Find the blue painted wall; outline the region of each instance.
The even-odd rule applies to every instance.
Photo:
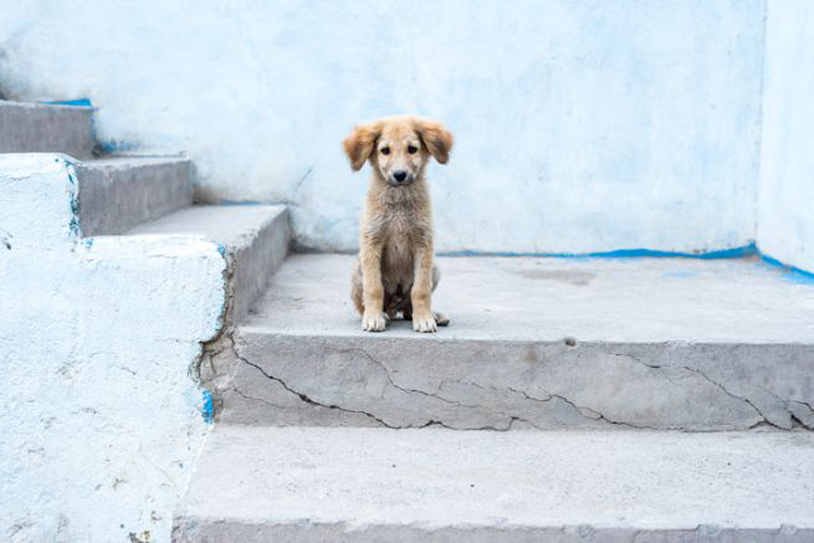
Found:
[[[769,4],[766,35],[766,53],[762,150],[760,185],[760,205],[758,243],[761,250],[786,264],[814,272],[814,31],[814,2],[807,0],[771,0]]]
[[[352,250],[356,244],[357,219],[367,182],[367,173],[351,174],[339,143],[355,122],[397,112],[414,112],[444,120],[458,137],[450,165],[433,169],[432,178],[439,251],[582,253],[631,248],[684,252],[722,250],[748,245],[756,236],[764,0],[710,0],[620,1],[568,0],[495,2],[491,0],[404,1],[342,0],[321,3],[293,1],[144,0],[137,8],[123,0],[81,2],[0,0],[0,83],[13,95],[36,99],[90,98],[99,109],[98,134],[115,149],[126,143],[149,149],[186,149],[197,163],[201,194],[209,199],[284,201],[291,204],[298,242],[314,248]]]

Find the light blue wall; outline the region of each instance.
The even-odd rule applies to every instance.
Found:
[[[458,137],[450,165],[432,169],[438,250],[584,252],[631,248],[683,251],[723,249],[745,245],[755,238],[764,0],[532,1],[455,0],[280,2],[196,0],[93,1],[39,0],[0,0],[0,84],[17,96],[29,98],[90,97],[99,108],[99,135],[106,140],[126,140],[154,147],[187,149],[198,165],[202,191],[208,198],[284,201],[291,203],[299,242],[322,249],[352,249],[368,173],[352,175],[338,144],[355,122],[397,112],[414,112],[444,120]]]
[[[787,264],[814,272],[814,29],[814,3],[809,0],[769,0],[766,39],[766,59],[760,193],[758,244],[761,251]]]

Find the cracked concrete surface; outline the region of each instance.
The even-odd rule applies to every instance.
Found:
[[[401,428],[437,425],[460,429],[509,429],[515,422],[538,428],[620,426],[657,429],[710,430],[748,429],[765,423],[789,430],[796,421],[811,429],[814,414],[809,403],[770,392],[760,378],[760,361],[784,359],[783,347],[757,346],[749,350],[729,345],[620,345],[584,344],[571,348],[561,344],[503,342],[483,345],[464,341],[438,343],[379,338],[256,337],[240,335],[237,342],[242,364],[237,367],[232,384],[240,399],[228,400],[224,420],[244,423],[307,424],[304,412],[289,421],[287,413],[321,407],[337,411],[334,423],[357,425],[361,415],[366,423]],[[788,386],[806,371],[805,365],[782,364]],[[714,367],[716,360],[736,358],[744,371],[739,375],[730,367]],[[808,349],[807,355],[814,358],[814,349]],[[642,358],[658,362],[644,364]],[[324,424],[323,416],[313,422]],[[694,358],[698,366],[689,365]]]
[[[235,349],[239,360],[220,420],[248,424],[346,425],[415,428],[435,425],[464,430],[479,429],[506,430],[511,428],[620,427],[701,431],[747,429],[762,425],[814,428],[814,344],[810,319],[802,319],[814,305],[814,287],[782,280],[780,274],[749,261],[725,262],[638,259],[630,261],[475,258],[440,260],[449,271],[437,298],[452,315],[453,327],[430,337],[413,334],[398,322],[382,335],[362,334],[346,303],[348,256],[299,255],[284,264],[255,315],[235,333]],[[494,285],[506,294],[502,302],[483,304],[482,285]],[[523,320],[501,327],[506,312],[524,312]],[[693,274],[692,279],[671,277],[676,269]],[[798,318],[794,326],[775,327],[776,321],[790,323]],[[571,323],[568,327],[549,325],[561,319]],[[610,325],[602,315],[618,315]],[[478,316],[486,322],[468,328]],[[517,305],[517,292],[522,293],[523,305]]]

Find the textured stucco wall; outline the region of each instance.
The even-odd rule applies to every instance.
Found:
[[[493,2],[488,0],[281,2],[164,0],[90,2],[46,0],[0,0],[0,83],[12,96],[28,98],[89,96],[99,108],[98,131],[101,139],[188,150],[198,167],[202,191],[207,197],[290,202],[298,242],[323,249],[355,247],[357,218],[367,182],[367,173],[352,175],[338,145],[354,122],[396,112],[415,112],[445,120],[458,138],[451,164],[432,170],[439,250],[581,252],[640,247],[684,251],[743,246],[755,237],[764,0],[601,1],[575,0]]]
[[[814,3],[807,0],[770,0],[768,7],[766,37],[766,50],[762,150],[760,174],[758,246],[762,251],[786,264],[814,272],[814,32]]]
[[[75,184],[71,166],[55,155],[0,155],[0,301],[0,371],[3,377],[3,391],[0,395],[0,540],[12,542],[52,541],[63,542],[129,541],[130,532],[143,541],[146,530],[152,541],[168,541],[174,505],[184,490],[197,453],[209,426],[202,420],[202,394],[187,372],[206,341],[216,333],[224,295],[222,274],[226,265],[215,244],[195,238],[134,236],[80,240],[74,210]]]

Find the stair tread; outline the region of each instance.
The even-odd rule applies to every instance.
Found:
[[[433,307],[450,315],[453,324],[432,336],[414,333],[409,322],[394,322],[381,334],[362,333],[358,317],[348,295],[354,257],[343,255],[294,255],[285,262],[243,329],[251,333],[401,338],[428,341],[451,339],[561,341],[568,336],[580,341],[626,342],[795,343],[814,344],[814,283],[755,260],[713,260],[670,258],[611,259],[603,258],[471,257],[438,257],[442,280],[433,298]]]
[[[137,226],[128,232],[129,235],[150,234],[180,234],[205,236],[228,247],[240,247],[250,243],[254,235],[287,210],[283,205],[196,205],[173,212],[158,219]]]
[[[542,432],[459,432],[442,429],[400,430],[361,428],[266,428],[219,425],[208,438],[175,522],[197,531],[210,524],[278,527],[288,525],[311,526],[336,523],[351,529],[388,525],[440,528],[448,527],[537,528],[588,527],[595,529],[628,528],[638,530],[694,530],[700,525],[744,529],[813,528],[814,522],[814,434],[799,432],[764,432],[699,434],[629,431],[607,432],[562,431]]]
[[[236,322],[244,318],[250,308],[265,290],[268,281],[286,257],[290,236],[287,207],[281,205],[199,205],[185,208],[140,225],[129,231],[129,235],[151,234],[170,235],[174,234],[203,236],[220,244],[223,253],[229,257],[232,300],[229,318]]]

